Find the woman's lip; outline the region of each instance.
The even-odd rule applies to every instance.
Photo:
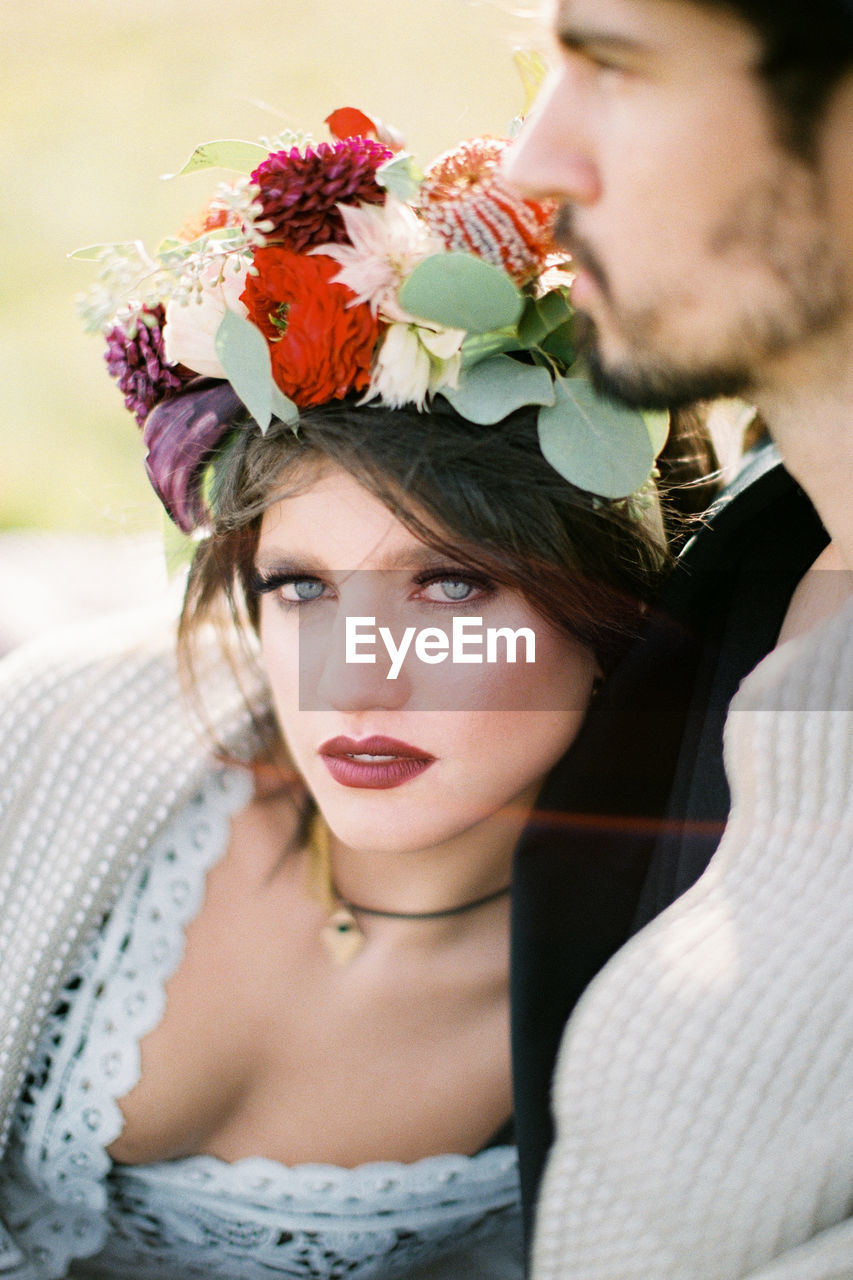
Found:
[[[379,735],[357,740],[342,735],[323,743],[318,752],[332,777],[341,785],[354,788],[377,789],[389,789],[399,786],[423,773],[436,760],[431,754],[409,744]]]
[[[387,756],[369,761],[348,756],[322,755],[322,759],[333,779],[344,787],[367,789],[389,789],[397,787],[417,777],[434,763],[434,758],[420,759],[407,756]]]
[[[380,735],[372,735],[366,738],[358,740],[343,736],[338,736],[325,742],[319,747],[318,752],[323,757],[347,758],[358,757],[373,757],[415,760],[430,764],[435,759],[430,753],[402,741]]]

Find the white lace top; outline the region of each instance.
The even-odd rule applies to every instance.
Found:
[[[249,775],[233,768],[213,771],[192,803],[177,815],[129,883],[101,933],[88,946],[40,1038],[0,1176],[0,1204],[21,1256],[0,1256],[0,1275],[9,1280],[49,1280],[65,1276],[119,1280],[182,1280],[198,1276],[266,1280],[273,1276],[358,1280],[432,1279],[517,1280],[523,1273],[515,1150],[502,1145],[469,1157],[445,1154],[409,1164],[372,1163],[353,1169],[316,1165],[287,1167],[262,1157],[227,1163],[207,1155],[140,1166],[113,1165],[105,1150],[122,1130],[118,1101],[139,1080],[139,1040],[159,1023],[164,1007],[164,984],[177,967],[183,949],[184,929],[201,905],[206,873],[226,848],[230,816],[249,801]]]

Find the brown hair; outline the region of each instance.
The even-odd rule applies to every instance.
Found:
[[[637,632],[644,603],[654,592],[668,558],[655,522],[640,518],[630,502],[603,500],[570,486],[544,459],[538,446],[535,408],[525,406],[492,427],[478,426],[461,417],[445,401],[436,401],[428,414],[413,408],[364,407],[345,400],[302,413],[297,430],[275,422],[265,436],[249,426],[238,426],[220,455],[211,487],[212,531],[197,549],[188,582],[179,632],[181,654],[191,662],[194,636],[200,624],[217,617],[224,602],[238,627],[257,624],[258,600],[253,587],[254,561],[263,511],[275,501],[304,489],[324,460],[343,468],[373,494],[419,539],[522,593],[539,615],[592,649],[606,672]]]
[[[817,134],[827,106],[842,79],[853,70],[853,6],[849,0],[812,0],[806,5],[800,0],[692,0],[703,7],[727,10],[755,28],[763,43],[762,57],[756,69],[764,84],[775,112],[781,141],[808,161],[814,159]]]

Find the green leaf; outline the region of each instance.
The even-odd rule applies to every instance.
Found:
[[[410,202],[417,194],[424,175],[411,153],[401,152],[378,167],[375,174],[377,183],[402,201]]]
[[[463,371],[469,369],[484,360],[502,353],[521,350],[522,348],[513,330],[500,330],[481,334],[470,334],[464,339],[461,349]]]
[[[566,366],[566,371],[576,358],[576,349],[574,345],[574,328],[573,321],[569,320],[564,323],[547,335],[540,345],[541,350]]]
[[[169,581],[173,580],[190,566],[198,546],[197,538],[182,532],[164,510],[162,517],[163,548],[167,574]]]
[[[223,369],[234,390],[265,434],[273,414],[273,380],[270,354],[265,336],[249,321],[227,308],[215,337],[216,352]]]
[[[606,498],[617,499],[630,495],[647,480],[655,460],[648,429],[641,414],[616,402],[599,396],[587,379],[557,377],[555,381],[555,403],[539,410],[539,441],[545,458],[556,470],[577,487]]]
[[[518,48],[514,51],[513,59],[522,81],[525,98],[523,114],[527,114],[534,102],[547,74],[547,63],[541,54],[535,50],[524,48]]]
[[[470,333],[483,334],[515,325],[523,309],[523,297],[508,275],[500,269],[472,255],[459,252],[435,254],[419,264],[400,290],[399,302],[408,312],[431,323],[451,328],[463,329]]]
[[[539,299],[528,298],[524,312],[518,327],[519,339],[525,347],[532,347],[540,344],[546,336],[571,320],[574,313],[568,298],[568,291],[564,288],[551,290]]]
[[[215,167],[224,168],[246,174],[250,173],[270,154],[265,147],[257,143],[231,139],[221,139],[205,143],[196,148],[180,170],[173,174],[164,174],[162,178],[167,179]]]
[[[462,416],[477,424],[490,425],[498,422],[516,409],[526,404],[553,405],[555,397],[554,382],[547,369],[521,362],[506,355],[497,355],[478,364],[464,373],[456,389],[445,387],[440,392]]]
[[[298,422],[299,414],[297,406],[284,394],[273,379],[272,385],[271,406],[273,415],[284,423],[294,425]]]
[[[667,410],[656,411],[644,410],[642,416],[649,434],[655,458],[660,454],[667,441],[670,428],[670,416]]]
[[[133,242],[105,243],[85,246],[70,252],[67,256],[70,260],[91,261],[99,261],[106,253],[116,253],[128,256],[131,252],[140,256],[144,255],[144,247],[140,241]]]

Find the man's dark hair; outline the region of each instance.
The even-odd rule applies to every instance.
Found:
[[[817,129],[829,100],[842,77],[853,68],[853,0],[699,0],[707,7],[727,9],[755,27],[763,40],[764,54],[759,70],[765,81],[777,111],[782,142],[808,159],[812,158]]]

